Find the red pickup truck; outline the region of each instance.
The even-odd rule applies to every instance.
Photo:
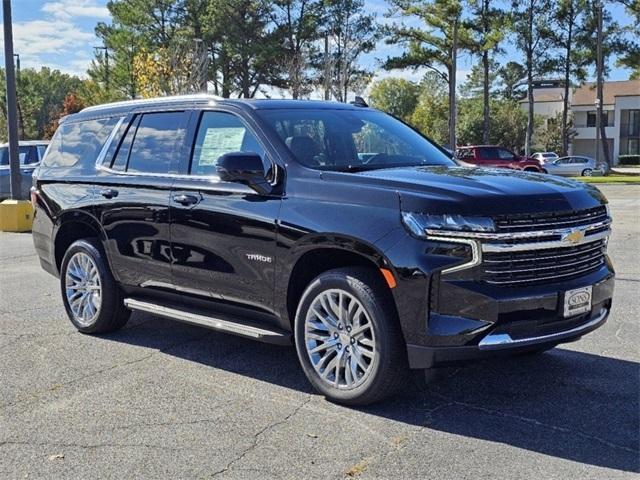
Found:
[[[538,160],[532,158],[519,156],[504,147],[487,145],[471,146],[458,147],[456,150],[455,158],[463,162],[480,166],[489,167],[497,167],[543,173],[544,170]]]

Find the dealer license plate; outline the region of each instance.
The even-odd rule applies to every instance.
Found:
[[[590,311],[592,307],[592,286],[575,289],[566,291],[564,297],[564,317],[570,317],[582,314]]]

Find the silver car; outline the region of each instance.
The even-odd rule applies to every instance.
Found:
[[[19,158],[21,177],[21,186],[20,199],[28,199],[30,190],[32,183],[32,175],[35,169],[40,163],[43,157],[49,141],[43,140],[36,141],[19,141]],[[0,200],[10,197],[10,173],[8,148],[8,144],[0,144]]]
[[[596,161],[592,158],[584,156],[568,156],[566,157],[562,157],[549,163],[545,163],[543,167],[546,173],[562,176],[591,176],[594,172],[598,173],[602,173],[603,170],[601,166],[596,167]]]

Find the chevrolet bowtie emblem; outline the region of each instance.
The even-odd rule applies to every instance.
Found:
[[[584,230],[574,230],[569,233],[565,234],[562,238],[562,241],[568,243],[573,244],[577,244],[581,242],[584,238],[585,234]]]

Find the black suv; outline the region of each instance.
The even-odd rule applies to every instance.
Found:
[[[81,332],[95,334],[113,331],[125,325],[132,309],[272,343],[295,344],[302,368],[312,385],[331,400],[347,404],[367,404],[388,395],[404,383],[410,369],[420,369],[498,354],[539,352],[578,338],[604,324],[611,306],[614,271],[605,251],[611,223],[606,200],[595,187],[559,178],[502,169],[470,169],[457,166],[442,149],[401,122],[381,112],[363,106],[309,101],[229,100],[206,96],[189,96],[119,103],[89,108],[63,119],[35,176],[32,198],[36,211],[32,237],[44,269],[60,278],[63,303],[73,324]]]

